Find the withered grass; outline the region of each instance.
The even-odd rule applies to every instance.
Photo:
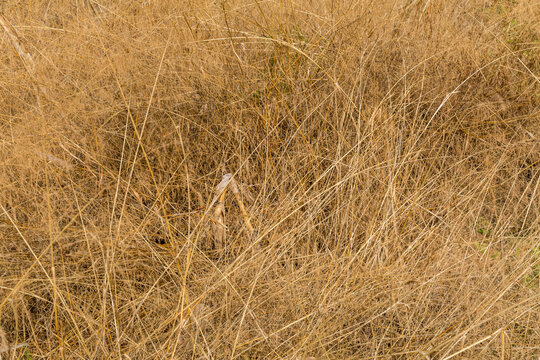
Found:
[[[9,1],[0,3],[0,356],[9,359],[535,359],[540,355],[540,3],[536,1],[323,0],[305,1]],[[226,191],[216,198],[215,188],[227,172],[234,177]]]

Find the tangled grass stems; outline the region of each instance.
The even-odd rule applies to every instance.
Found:
[[[538,6],[528,1],[371,1],[221,2],[126,1],[32,2],[26,5],[8,0],[0,8],[0,159],[0,330],[2,358],[249,359],[531,359],[540,356],[540,279],[540,202],[540,82]]]

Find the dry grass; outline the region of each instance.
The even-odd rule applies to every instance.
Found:
[[[8,1],[1,2],[0,55],[0,310],[0,356],[11,359],[535,359],[540,355],[540,4],[537,0],[379,1],[103,1]],[[214,191],[225,173],[233,173],[234,184],[221,199]]]

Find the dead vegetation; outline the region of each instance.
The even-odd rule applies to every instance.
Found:
[[[540,164],[540,4],[536,1],[257,1],[23,2],[6,0],[0,6],[0,357],[11,359],[534,359],[540,356]],[[225,192],[215,189],[223,177]]]

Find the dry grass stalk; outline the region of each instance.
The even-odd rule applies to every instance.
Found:
[[[235,179],[231,177],[230,186],[232,191],[238,203],[243,218],[250,235],[253,234],[254,230],[252,226],[250,221],[250,217],[244,205],[239,189],[238,185]]]
[[[26,51],[21,42],[16,30],[7,19],[6,20],[2,14],[0,14],[0,25],[4,30],[7,35],[12,46],[19,58],[21,62],[37,88],[46,98],[49,98],[47,90],[37,81],[35,69],[35,64],[32,55]],[[38,102],[40,105],[39,92],[38,94]]]
[[[220,183],[216,186],[214,199],[215,203],[213,212],[214,244],[215,248],[219,254],[222,252],[224,248],[226,240],[226,230],[227,228],[224,221],[225,207],[225,200],[226,190],[232,178],[232,174],[225,174],[222,179]]]
[[[70,163],[51,154],[46,153],[39,151],[37,151],[37,153],[40,157],[59,168],[66,170],[73,170],[74,166]]]
[[[9,344],[7,340],[6,335],[2,327],[0,325],[0,353],[5,352],[9,350]],[[0,355],[0,359],[1,359],[1,355]]]
[[[225,205],[225,197],[227,188],[230,188],[233,193],[238,204],[247,229],[250,235],[255,231],[251,224],[249,215],[246,209],[242,199],[238,185],[232,174],[228,173],[222,176],[223,177],[220,183],[216,186],[215,193],[215,202],[213,215],[214,225],[214,232],[215,246],[218,251],[222,251],[225,245],[226,239],[226,230],[227,228],[224,221]]]
[[[30,75],[31,74],[33,76],[35,72],[35,67],[34,62],[30,53],[26,52],[20,41],[15,28],[0,14],[0,24],[4,30],[8,37],[13,47],[19,58]]]
[[[27,343],[23,343],[12,346],[10,346],[8,342],[4,331],[2,327],[0,325],[0,360],[4,359],[3,358],[2,353],[28,346],[28,344]]]

